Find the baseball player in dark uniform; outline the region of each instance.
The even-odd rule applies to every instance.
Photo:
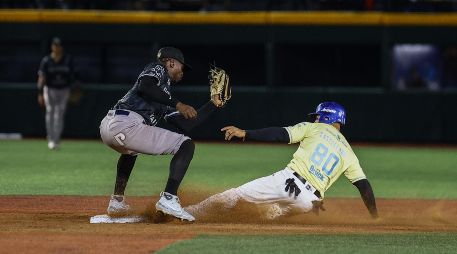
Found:
[[[124,192],[131,172],[133,168],[138,154],[164,155],[169,154],[174,155],[171,161],[168,180],[164,191],[160,193],[160,198],[156,205],[157,210],[184,220],[193,221],[194,217],[187,212],[181,207],[177,192],[179,186],[193,157],[194,149],[194,144],[190,138],[182,134],[170,131],[156,126],[161,120],[165,120],[185,132],[190,130],[204,120],[221,105],[219,100],[214,97],[197,111],[192,107],[181,102],[170,94],[171,84],[180,81],[183,77],[184,69],[189,67],[184,60],[183,54],[179,49],[171,47],[164,47],[159,50],[156,62],[148,64],[140,74],[134,85],[127,93],[108,113],[101,123],[100,128],[101,137],[104,143],[121,154],[117,166],[117,173],[114,191],[107,209],[108,215],[118,215],[128,213],[131,207],[124,201]]]
[[[52,39],[51,50],[52,50],[51,54],[44,57],[41,62],[38,73],[38,80],[37,84],[39,93],[38,96],[38,102],[41,107],[45,106],[46,110],[46,115],[45,119],[46,125],[48,144],[49,149],[58,149],[64,125],[64,117],[71,87],[75,80],[73,60],[71,56],[65,53],[63,49],[61,40],[57,37]]]

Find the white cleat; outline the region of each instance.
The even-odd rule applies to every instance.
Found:
[[[280,204],[274,203],[268,206],[265,216],[267,220],[273,220],[277,218],[286,214],[288,210],[287,208],[284,208],[279,205]]]
[[[108,215],[113,216],[127,215],[130,211],[131,213],[131,207],[127,204],[126,204],[124,196],[120,195],[111,195],[111,197],[107,211]]]
[[[193,221],[195,221],[195,218],[190,214],[182,208],[178,197],[169,193],[165,192],[161,192],[160,195],[161,198],[159,200],[156,204],[156,208],[157,210],[169,215],[179,218],[182,220]]]
[[[51,150],[57,150],[59,148],[58,144],[52,141],[48,142],[48,148]]]

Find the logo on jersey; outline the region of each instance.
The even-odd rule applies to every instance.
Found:
[[[324,177],[321,172],[318,171],[314,166],[315,165],[311,165],[311,166],[308,171],[313,175],[319,179],[321,181],[325,180],[324,179]]]
[[[149,118],[150,118],[150,119],[152,126],[156,126],[158,122],[158,121],[154,113],[152,113]]]
[[[160,81],[162,78],[164,74],[165,70],[161,65],[157,65],[152,68],[145,70],[140,76],[144,75],[151,76],[156,78]]]
[[[163,90],[168,96],[169,94],[169,99],[171,99],[171,95],[168,89],[166,88],[168,87],[164,87]]]

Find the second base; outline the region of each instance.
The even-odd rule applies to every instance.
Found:
[[[90,223],[92,224],[105,223],[137,223],[141,222],[145,220],[144,217],[136,215],[132,216],[120,217],[110,217],[109,215],[105,214],[103,215],[97,215],[90,218]]]

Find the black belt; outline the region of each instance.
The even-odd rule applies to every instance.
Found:
[[[130,112],[125,110],[124,110],[119,109],[115,110],[115,115],[123,115],[127,116],[131,113]]]
[[[116,109],[114,113],[114,115],[123,115],[127,116],[131,113],[129,111],[120,109]],[[143,124],[145,124],[150,125],[148,124],[147,124],[145,120],[143,120]]]
[[[296,172],[292,173],[294,174],[294,176],[298,178],[302,183],[306,185],[307,182],[308,181]],[[319,191],[317,189],[314,193],[317,197],[321,198],[321,195]]]

